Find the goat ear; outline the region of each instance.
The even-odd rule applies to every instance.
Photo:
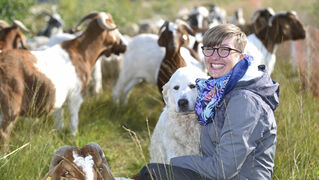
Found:
[[[98,144],[94,142],[91,142],[87,144],[87,145],[95,148],[98,152],[102,159],[102,161],[103,163],[108,165],[106,160],[105,155],[102,149],[99,144]]]
[[[114,178],[112,174],[108,164],[106,160],[105,155],[102,149],[99,144],[98,144],[94,142],[91,142],[86,145],[89,146],[93,147],[97,150],[100,155],[102,159],[103,165],[104,170],[105,168],[105,173],[102,173],[102,175],[105,179],[114,180]]]
[[[168,95],[167,92],[168,94],[169,84],[169,80],[163,87],[162,93],[165,104],[168,104]]]
[[[54,167],[58,164],[59,164],[62,159],[63,161],[63,158],[66,152],[74,147],[67,145],[65,146],[63,146],[58,149],[54,154],[51,161],[49,169],[55,168]]]
[[[6,22],[7,21],[2,20],[0,20],[0,30],[6,28],[11,26]]]
[[[163,38],[163,33],[168,27],[169,22],[167,21],[165,21],[165,22],[160,29],[158,34],[159,36],[158,41],[157,41],[159,46],[164,47],[165,45],[165,38]]]

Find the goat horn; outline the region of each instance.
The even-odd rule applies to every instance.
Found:
[[[10,26],[6,21],[2,20],[0,20],[0,28],[3,28],[1,29],[6,28]]]
[[[97,20],[100,27],[109,31],[111,31],[117,29],[117,28],[116,24],[114,27],[110,27],[106,22],[107,19],[109,19],[108,15],[106,13],[102,12],[98,14]]]
[[[80,20],[75,27],[76,30],[78,27],[79,26],[85,21],[88,19],[91,19],[97,16],[98,14],[98,12],[93,12],[81,18]]]
[[[98,144],[94,142],[91,142],[87,144],[87,145],[95,148],[98,152],[102,158],[103,162],[103,163],[107,164],[107,163],[104,152],[103,151],[99,144]]]
[[[19,31],[16,37],[17,41],[16,43],[18,48],[18,44],[20,41],[21,44],[23,49],[27,49],[26,44],[26,40],[25,36],[20,32],[22,31]]]
[[[63,158],[65,154],[68,150],[73,148],[73,147],[69,145],[65,145],[65,146],[60,147],[54,154],[51,161],[49,169],[51,169],[55,167]]]
[[[19,27],[20,28],[25,31],[29,33],[31,33],[31,31],[27,28],[25,26],[22,22],[18,20],[14,20],[13,22],[13,26]]]

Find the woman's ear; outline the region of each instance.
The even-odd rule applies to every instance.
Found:
[[[240,60],[244,58],[245,57],[243,53],[241,53],[240,56]]]

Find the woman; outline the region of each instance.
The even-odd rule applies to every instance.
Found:
[[[271,179],[273,171],[276,145],[276,124],[273,112],[278,106],[279,102],[279,84],[273,81],[265,70],[264,66],[257,66],[251,56],[244,55],[243,52],[247,41],[245,35],[237,26],[230,24],[224,24],[213,27],[204,34],[202,50],[205,56],[205,62],[208,72],[211,77],[208,80],[204,79],[197,79],[196,84],[198,89],[199,95],[196,102],[195,111],[198,117],[198,121],[202,126],[200,144],[202,156],[192,155],[171,158],[170,165],[160,164],[149,164],[143,168],[140,172],[141,179],[173,179],[177,180],[198,179]]]

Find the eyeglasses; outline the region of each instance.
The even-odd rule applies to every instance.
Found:
[[[213,55],[216,49],[217,50],[217,54],[220,56],[218,57],[225,58],[229,55],[231,50],[235,51],[239,53],[243,53],[240,50],[234,49],[227,47],[218,47],[220,48],[206,47],[202,46],[201,49],[202,47],[202,51],[204,55],[204,56],[209,57]]]

